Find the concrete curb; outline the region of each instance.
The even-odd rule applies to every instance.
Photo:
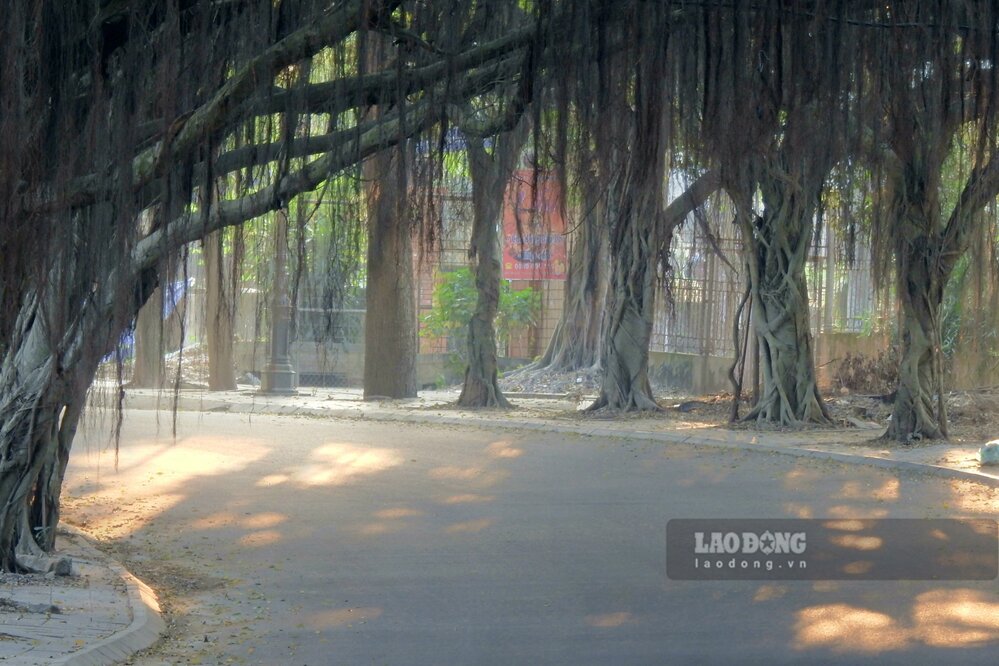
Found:
[[[74,526],[63,523],[60,528],[80,538],[87,549],[93,552],[93,558],[104,563],[123,580],[126,586],[132,620],[127,628],[51,663],[66,666],[107,666],[124,661],[139,651],[151,647],[161,636],[167,627],[161,615],[156,594],[149,586],[126,570],[123,566],[92,546],[92,537]]]
[[[718,448],[757,451],[821,460],[830,460],[850,464],[861,464],[880,468],[907,470],[950,479],[972,481],[999,489],[999,478],[972,471],[955,469],[938,465],[858,454],[803,448],[792,444],[780,445],[755,442],[723,441],[697,435],[672,432],[630,431],[585,424],[565,424],[542,420],[477,418],[473,419],[435,414],[405,413],[356,409],[300,407],[251,402],[231,402],[222,400],[181,395],[177,401],[177,410],[240,413],[259,415],[291,415],[356,419],[379,422],[396,422],[488,427],[508,430],[554,432],[620,439],[633,439]],[[160,399],[155,396],[131,395],[126,398],[125,407],[129,409],[151,410],[172,408],[174,398]]]

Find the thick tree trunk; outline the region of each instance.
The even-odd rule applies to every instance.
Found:
[[[790,187],[777,178],[763,182],[764,217],[753,219],[744,210],[739,216],[749,271],[752,305],[752,319],[758,345],[761,380],[760,398],[744,419],[788,425],[829,422],[829,417],[818,391],[812,349],[805,270],[813,227],[813,218],[822,182],[811,182],[809,192],[789,191]]]
[[[661,176],[652,182],[621,176],[625,181],[611,187],[608,203],[609,245],[611,264],[601,356],[602,377],[600,394],[588,410],[607,409],[625,411],[660,410],[654,398],[648,376],[649,345],[653,324],[658,270],[663,245],[668,248],[670,238],[662,239],[663,228],[660,222],[662,172],[654,168]]]
[[[914,243],[901,262],[901,273],[899,284],[901,354],[899,368],[899,379],[892,415],[885,437],[910,444],[913,440],[947,438],[947,417],[942,387],[941,334],[940,311],[947,277],[943,275],[935,258],[937,254],[925,243]]]
[[[140,309],[136,319],[134,338],[134,360],[133,373],[129,386],[133,388],[161,388],[165,382],[165,368],[164,357],[165,347],[163,309],[163,290],[159,287],[146,304]]]
[[[70,259],[55,262],[46,289],[25,293],[0,364],[0,566],[7,571],[50,571],[68,574],[68,563],[48,556],[54,544],[54,531],[59,519],[59,499],[70,450],[85,400],[101,359],[113,350],[123,332],[158,284],[155,268],[133,273],[128,266],[116,265],[97,288],[86,290],[87,299],[66,298],[66,285],[79,286],[78,275],[84,270]]]
[[[51,551],[55,544],[55,529],[59,520],[62,483],[68,463],[71,447],[82,412],[87,388],[82,385],[82,390],[67,402],[58,421],[58,426],[52,434],[49,444],[53,454],[43,456],[44,461],[32,503],[30,521],[38,545],[45,551]]]
[[[70,448],[82,408],[86,389],[92,381],[100,357],[95,342],[100,333],[94,328],[86,337],[79,325],[60,332],[61,353],[56,353],[51,344],[53,338],[35,297],[30,297],[18,317],[16,342],[9,347],[0,367],[0,498],[0,563],[5,570],[47,571],[53,569],[66,574],[66,564],[45,554],[54,544],[54,532],[59,516],[59,497]],[[99,327],[100,317],[90,317],[89,324]],[[51,293],[46,296],[54,302],[58,298]],[[44,308],[50,316],[54,308]]]
[[[477,293],[476,306],[469,324],[468,347],[468,365],[465,372],[463,388],[456,404],[467,407],[512,407],[499,388],[496,343],[495,320],[499,305],[501,270],[499,255],[499,239],[497,229],[501,221],[505,191],[526,138],[529,125],[523,118],[515,129],[494,139],[494,147],[491,153],[486,152],[482,139],[465,134],[465,140],[473,186],[473,226],[469,252]]]
[[[236,384],[234,354],[234,330],[233,325],[235,313],[236,293],[226,293],[226,277],[222,231],[218,231],[206,236],[204,243],[204,249],[206,284],[206,337],[209,368],[209,390],[216,391],[236,390]]]
[[[648,377],[648,363],[659,269],[667,263],[674,230],[720,186],[718,173],[710,172],[701,176],[662,211],[661,177],[650,183],[629,185],[621,189],[612,186],[607,207],[611,269],[604,318],[600,362],[603,372],[600,396],[587,410],[606,408],[625,411],[659,410]]]
[[[28,363],[16,353],[5,359],[3,390],[0,402],[0,443],[3,459],[0,481],[0,551],[0,564],[6,571],[47,569],[34,561],[40,549],[32,534],[31,515],[48,520],[50,516],[49,506],[32,511],[32,501],[38,481],[47,462],[58,456],[58,443],[55,435],[59,426],[58,416],[61,406],[52,396],[52,363],[44,361],[40,364]],[[20,376],[16,386],[9,385],[10,374],[25,372],[27,365],[34,365],[32,369]],[[48,537],[42,530],[49,525],[38,524],[40,540],[47,541]]]
[[[365,354],[363,390],[365,399],[415,397],[417,393],[416,359],[418,350],[412,250],[412,229],[407,198],[409,182],[404,144],[383,150],[370,158],[363,164],[363,174],[368,186],[368,222],[366,278]],[[372,72],[386,68],[395,54],[389,40],[374,31],[364,37],[365,61]],[[373,118],[382,115],[385,109],[372,107],[370,111]]]
[[[561,315],[544,354],[533,369],[568,372],[598,367],[600,355],[602,312],[607,292],[608,278],[606,250],[606,228],[602,225],[601,204],[592,206],[581,222],[578,232],[572,239],[568,272],[564,287],[564,297]]]
[[[496,407],[511,408],[511,404],[502,393],[498,385],[498,372],[494,321],[497,310],[498,300],[499,262],[494,260],[484,260],[480,258],[476,265],[475,278],[478,294],[477,304],[469,326],[468,349],[468,365],[465,371],[463,386],[457,402],[458,406],[471,407]]]
[[[402,150],[393,148],[370,159],[364,168],[370,187],[369,199],[365,339],[364,398],[407,398],[417,396],[416,357],[417,344],[411,230],[408,220],[405,182],[401,184],[398,170],[403,156]]]
[[[631,260],[614,262],[607,308],[607,326],[602,353],[603,378],[599,398],[587,409],[592,410],[603,408],[624,411],[658,410],[648,377],[649,344],[652,330],[656,289],[655,262],[648,250],[638,246],[646,245],[645,239],[632,238],[633,246],[619,249]]]

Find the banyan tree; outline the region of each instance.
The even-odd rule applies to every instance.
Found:
[[[882,279],[893,278],[899,304],[900,361],[898,387],[887,436],[903,442],[948,436],[941,348],[941,309],[945,287],[983,219],[984,208],[999,195],[999,164],[996,108],[999,101],[999,7],[990,2],[957,1],[942,3],[897,2],[876,7],[869,16],[873,24],[891,26],[877,39],[865,44],[861,52],[863,86],[860,93],[872,108],[864,123],[866,156],[876,167],[880,207],[874,219],[873,246]],[[956,184],[951,194],[945,186],[945,178]]]
[[[809,329],[805,263],[819,223],[822,196],[836,170],[840,187],[860,189],[871,173],[877,214],[869,220],[876,271],[886,289],[893,287],[899,302],[899,380],[887,436],[900,442],[947,436],[941,349],[941,306],[945,285],[982,219],[984,208],[999,192],[999,164],[995,160],[996,59],[999,25],[995,3],[976,1],[930,3],[904,0],[876,3],[839,1],[824,2],[698,3],[698,16],[673,35],[678,98],[675,127],[681,128],[685,149],[703,165],[721,169],[723,185],[735,203],[737,224],[742,234],[762,380],[759,400],[747,417],[787,424],[827,421],[827,414],[817,389]],[[944,188],[944,172],[950,168],[949,183],[960,182],[954,193]],[[863,218],[859,212],[848,217],[853,225]]]
[[[758,400],[746,418],[792,425],[804,422],[827,422],[829,418],[818,390],[812,351],[806,269],[822,193],[831,170],[845,153],[847,111],[842,108],[850,73],[838,56],[849,49],[844,3],[818,3],[808,12],[793,11],[775,3],[763,4],[754,11],[734,11],[728,6],[706,8],[695,36],[696,47],[679,51],[682,99],[696,100],[700,114],[688,118],[681,106],[679,123],[686,130],[689,149],[720,171],[724,188],[734,203],[735,221],[741,235],[761,381]]]
[[[527,104],[534,118],[536,162],[561,170],[562,188],[585,182],[589,235],[580,251],[584,260],[608,253],[607,275],[583,278],[586,299],[607,290],[599,327],[592,300],[578,304],[588,340],[600,339],[601,393],[595,407],[657,410],[648,379],[648,348],[657,293],[669,272],[672,232],[718,186],[732,194],[750,268],[753,309],[765,386],[752,417],[788,423],[825,420],[812,365],[802,256],[812,239],[819,199],[833,170],[872,173],[879,204],[873,234],[884,278],[895,277],[901,315],[900,381],[889,435],[899,440],[946,435],[940,351],[940,305],[945,284],[999,186],[996,140],[997,14],[992,2],[849,1],[609,0],[275,0],[7,1],[0,37],[0,567],[44,569],[58,518],[61,483],[88,389],[100,363],[114,353],[142,306],[175,269],[186,245],[271,211],[338,178],[364,179],[363,161],[380,154],[367,173],[405,190],[407,142],[414,139],[443,153],[447,132],[471,108],[505,108],[475,130],[483,168],[494,158],[492,136],[514,129]],[[388,193],[375,212],[389,233],[406,234],[401,192]],[[666,205],[667,173],[681,166],[690,174],[691,189]],[[956,196],[943,191],[942,176],[956,158],[968,167]],[[475,248],[485,289],[495,280],[491,242]]]
[[[225,3],[193,0],[46,2],[11,0],[0,28],[0,415],[0,567],[44,569],[58,519],[61,483],[88,389],[102,360],[113,354],[140,308],[175,266],[183,247],[216,231],[287,206],[291,199],[345,174],[358,178],[361,161],[423,132],[435,146],[450,109],[529,74],[544,61],[535,36],[558,29],[553,6],[536,7],[519,27],[490,40],[476,35],[490,15],[468,15],[467,2],[261,0]],[[393,45],[388,66],[366,70],[360,45],[374,32]]]

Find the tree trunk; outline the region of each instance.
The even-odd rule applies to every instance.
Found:
[[[47,520],[49,513],[47,508],[31,512],[31,504],[38,480],[47,462],[57,456],[56,434],[60,407],[53,385],[53,370],[54,362],[40,324],[29,324],[22,329],[27,335],[25,342],[12,348],[4,359],[0,397],[0,442],[3,460],[0,481],[0,562],[4,570],[35,569],[32,562],[18,563],[18,556],[35,557],[40,546],[33,543],[30,514],[42,514]]]
[[[608,206],[610,237],[611,270],[607,298],[606,325],[601,356],[603,375],[600,394],[588,410],[607,409],[625,411],[660,410],[653,396],[648,376],[648,350],[652,331],[657,283],[659,237],[658,210],[662,187],[654,185],[641,189],[641,184],[624,177],[626,182],[611,188]]]
[[[370,159],[365,166],[366,177],[370,185],[369,203],[365,334],[364,399],[416,397],[417,393],[416,360],[417,340],[412,255],[411,229],[408,220],[405,182],[400,182],[401,161],[404,157],[401,149],[392,148]]]
[[[162,288],[157,288],[153,295],[145,305],[140,309],[136,318],[134,337],[134,364],[132,378],[128,385],[133,388],[161,388],[165,381],[165,366],[164,359],[165,343],[164,332],[165,324],[162,313],[164,309]]]
[[[59,520],[62,483],[68,463],[72,444],[85,402],[87,387],[83,382],[78,382],[80,391],[70,398],[62,411],[61,418],[53,419],[54,430],[51,434],[47,443],[50,451],[42,456],[43,464],[31,506],[30,522],[37,545],[44,551],[51,551],[55,545],[55,529]]]
[[[648,376],[649,343],[651,339],[659,269],[665,270],[675,229],[720,186],[717,172],[703,174],[662,211],[662,173],[650,182],[637,182],[621,187],[611,186],[607,208],[611,262],[601,353],[603,376],[600,396],[587,410],[606,408],[625,411],[660,410],[653,396]]]
[[[739,219],[749,270],[752,304],[752,320],[758,346],[761,378],[760,398],[744,419],[788,425],[829,422],[829,417],[818,391],[813,357],[805,270],[813,227],[813,219],[822,181],[808,180],[802,185],[807,191],[794,190],[780,178],[766,178],[761,184],[764,202],[763,216],[754,219],[746,210],[740,211]]]
[[[416,355],[418,350],[412,250],[412,229],[408,207],[408,179],[405,148],[404,144],[378,152],[363,164],[363,175],[368,187],[368,217],[364,381],[364,399],[416,397],[417,393]],[[363,48],[367,50],[364,59],[371,71],[380,71],[390,63],[394,48],[389,40],[375,32],[366,34]],[[384,109],[372,107],[369,114],[375,118],[384,113]]]
[[[58,307],[59,295],[48,291],[46,307],[39,306],[39,296],[29,296],[18,315],[15,340],[6,351],[0,367],[0,508],[0,565],[7,571],[66,571],[64,563],[45,554],[54,546],[54,532],[59,516],[59,497],[71,445],[82,410],[87,388],[91,383],[104,349],[107,326],[120,330],[128,318],[90,310],[55,336],[46,322],[58,320],[53,315]],[[61,342],[57,351],[52,345],[53,338]]]
[[[206,284],[206,336],[209,371],[209,390],[214,391],[236,390],[236,384],[234,354],[234,320],[236,300],[235,287],[232,293],[225,293],[227,285],[224,256],[223,231],[217,231],[204,238],[204,249]]]
[[[463,387],[456,404],[467,407],[512,407],[499,388],[496,343],[495,320],[499,305],[501,270],[499,255],[499,239],[497,229],[501,221],[505,192],[528,132],[529,124],[522,118],[515,129],[494,139],[494,147],[491,153],[486,152],[483,140],[466,134],[465,141],[471,175],[474,214],[469,254],[477,292],[476,306],[469,324],[468,358]]]
[[[915,440],[947,438],[947,419],[942,383],[940,332],[941,328],[940,313],[947,276],[943,275],[935,258],[938,254],[924,242],[916,242],[911,245],[901,263],[899,284],[901,351],[898,385],[891,418],[885,437],[908,444]]]
[[[606,230],[602,222],[602,204],[594,204],[584,216],[576,235],[572,240],[567,277],[564,286],[564,297],[561,315],[545,352],[534,368],[559,372],[568,372],[597,367],[600,355],[602,310],[606,299],[608,280],[606,249]]]

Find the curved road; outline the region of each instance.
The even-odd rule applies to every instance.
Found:
[[[926,518],[999,516],[999,497],[993,489],[914,474],[766,454],[574,436],[287,417],[179,413],[177,439],[172,438],[170,413],[127,412],[116,465],[106,423],[90,423],[73,451],[66,487],[65,518],[99,536],[134,572],[162,591],[175,621],[167,640],[135,663],[366,664],[414,664],[995,663],[999,638],[999,585],[989,582],[672,581],[665,576],[665,524],[670,518]]]

